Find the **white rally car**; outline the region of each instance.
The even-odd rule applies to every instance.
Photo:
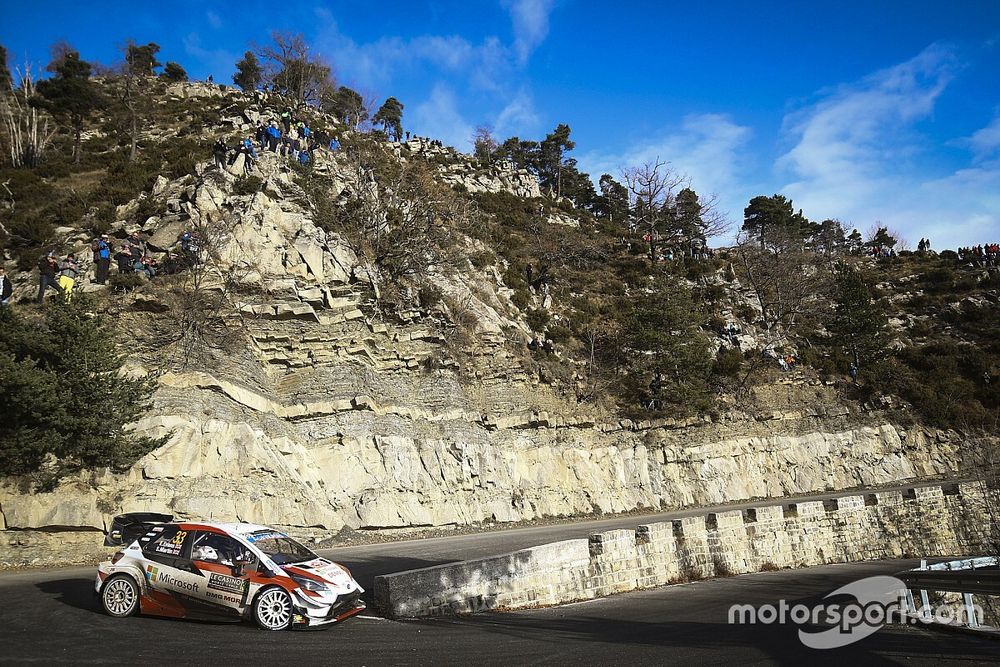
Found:
[[[320,557],[286,534],[261,525],[173,522],[170,515],[135,513],[116,517],[104,544],[124,547],[109,561],[99,564],[95,587],[105,611],[116,618],[141,613],[175,618],[232,619],[252,618],[263,630],[282,630],[294,626],[315,626],[339,622],[366,609],[359,596],[364,592],[346,567]]]

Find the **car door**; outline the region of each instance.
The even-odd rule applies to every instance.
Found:
[[[208,531],[198,531],[192,540],[191,562],[204,578],[205,586],[201,596],[203,600],[211,604],[241,611],[247,603],[251,587],[250,576],[258,570],[258,559],[247,547],[231,537],[220,532]]]
[[[147,560],[144,573],[148,584],[152,589],[157,590],[181,597],[201,597],[205,588],[204,576],[191,563],[189,556],[195,531],[187,530],[177,525],[164,526],[160,532],[141,547]]]

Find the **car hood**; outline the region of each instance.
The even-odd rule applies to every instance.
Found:
[[[314,578],[318,577],[339,591],[345,592],[359,587],[347,570],[338,564],[323,558],[317,558],[309,561],[283,566],[284,570],[289,574],[310,575]]]

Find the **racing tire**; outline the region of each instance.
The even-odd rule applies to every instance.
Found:
[[[114,574],[108,578],[102,587],[100,597],[103,610],[110,616],[117,618],[124,618],[134,615],[139,611],[141,591],[134,578],[126,574]]]
[[[263,630],[272,631],[281,631],[290,628],[293,622],[294,610],[290,594],[282,588],[274,585],[263,590],[257,595],[252,604],[252,612],[255,623]]]

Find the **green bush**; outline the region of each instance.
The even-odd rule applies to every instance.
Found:
[[[743,354],[737,348],[731,348],[727,349],[720,349],[712,368],[712,374],[717,376],[726,377],[736,377],[742,368]]]
[[[125,357],[116,349],[113,328],[104,316],[92,311],[90,301],[80,296],[69,304],[57,299],[49,302],[40,320],[29,320],[13,308],[0,309],[0,423],[0,475],[16,475],[40,472],[48,456],[54,456],[58,463],[53,467],[44,465],[45,482],[50,484],[63,474],[79,470],[106,467],[121,471],[163,442],[135,435],[125,427],[144,414],[155,386],[155,380],[124,377],[121,372]]]
[[[254,175],[248,175],[237,179],[233,186],[233,193],[241,196],[252,195],[260,191],[264,183],[262,179]]]
[[[544,309],[530,309],[526,315],[526,322],[532,331],[540,332],[543,331],[549,322],[551,317],[548,311]]]
[[[110,278],[110,284],[113,290],[124,292],[130,292],[144,284],[144,280],[140,273],[115,273]]]
[[[548,338],[557,344],[564,344],[572,338],[572,331],[565,326],[556,324],[549,327],[547,331],[548,333]]]
[[[421,286],[418,292],[418,300],[421,307],[427,309],[437,305],[442,301],[444,295],[441,289],[435,285],[431,284],[426,284]]]
[[[874,389],[900,396],[911,403],[929,424],[947,428],[968,429],[990,427],[1000,407],[1000,382],[992,381],[991,370],[995,371],[995,358],[978,346],[948,341],[907,348],[899,352],[896,356],[865,375],[865,380]]]
[[[519,310],[524,311],[528,309],[530,304],[530,295],[527,289],[523,288],[515,289],[511,297],[511,301]]]

